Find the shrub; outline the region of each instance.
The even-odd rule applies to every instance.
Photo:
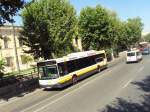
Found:
[[[7,63],[3,60],[5,59],[0,59],[0,78],[3,77],[4,73],[4,68],[6,64]]]

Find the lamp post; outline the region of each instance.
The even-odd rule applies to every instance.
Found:
[[[2,49],[0,44],[0,60],[2,57]]]
[[[18,72],[20,73],[20,68],[19,63],[18,54],[16,42],[16,37],[14,24],[12,22],[13,31],[13,35],[14,47],[15,54],[16,62],[16,67]]]
[[[2,57],[2,50],[1,41],[0,44],[0,57],[1,55],[0,60]],[[0,33],[0,41],[2,39],[2,35]]]

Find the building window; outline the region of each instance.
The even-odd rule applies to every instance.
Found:
[[[9,38],[5,37],[4,37],[3,41],[4,39],[4,48],[8,48],[8,43],[9,45],[8,41],[9,43]]]
[[[20,39],[19,41],[19,46],[22,47],[23,45],[23,43]]]
[[[20,40],[23,38],[22,35],[18,34],[18,36],[19,46],[22,47],[23,45],[23,40]]]
[[[11,57],[6,57],[6,65],[10,67],[13,67],[14,64],[13,59],[15,58]]]

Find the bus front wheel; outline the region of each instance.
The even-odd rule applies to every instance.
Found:
[[[77,76],[75,74],[72,78],[72,83],[74,86],[77,82]]]
[[[101,69],[99,65],[97,68],[98,72],[101,72]]]

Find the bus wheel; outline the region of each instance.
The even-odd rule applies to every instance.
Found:
[[[77,82],[77,76],[75,74],[72,78],[72,83],[74,86]]]
[[[100,66],[97,67],[99,73],[100,71],[101,73],[101,69]]]

